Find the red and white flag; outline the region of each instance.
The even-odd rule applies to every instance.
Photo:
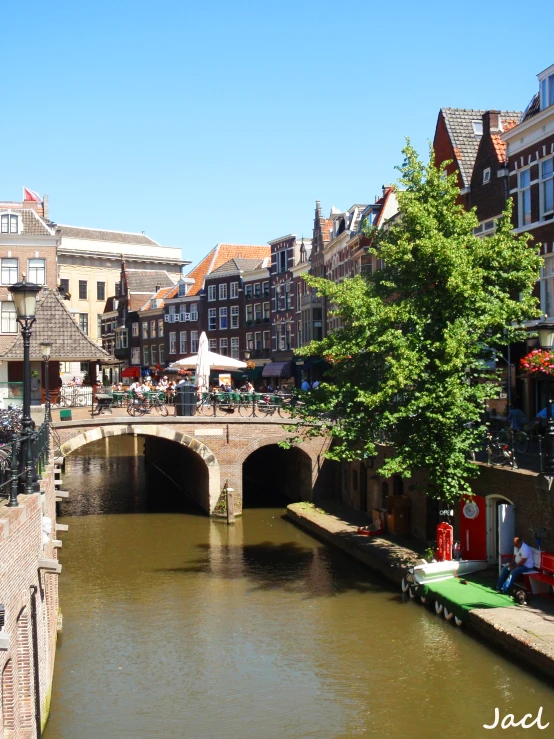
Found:
[[[23,201],[29,201],[42,202],[42,198],[37,192],[30,190],[23,186]]]

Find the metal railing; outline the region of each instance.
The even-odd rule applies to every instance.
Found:
[[[19,507],[17,496],[22,493],[31,493],[39,491],[38,482],[42,477],[49,461],[50,425],[48,421],[44,421],[38,429],[32,429],[28,432],[14,433],[13,438],[8,442],[0,445],[0,498],[8,499],[8,507]]]

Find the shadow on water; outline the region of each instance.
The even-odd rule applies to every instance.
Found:
[[[243,543],[239,545],[220,543],[215,551],[212,544],[196,544],[199,557],[182,566],[157,569],[156,572],[171,573],[186,575],[209,575],[231,580],[247,579],[252,585],[250,592],[275,590],[280,589],[307,598],[336,595],[350,591],[361,593],[382,592],[386,584],[377,577],[372,576],[354,564],[345,569],[345,560],[332,551],[322,547],[305,547],[294,541],[276,543],[265,541],[254,544]]]

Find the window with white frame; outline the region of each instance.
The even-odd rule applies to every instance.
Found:
[[[254,347],[256,351],[260,351],[262,348],[262,333],[257,331],[254,335]]]
[[[140,363],[140,347],[132,347],[131,350],[131,364],[134,365],[139,365]]]
[[[263,349],[268,350],[270,349],[270,331],[264,331],[263,334]]]
[[[246,347],[249,351],[253,350],[253,334],[251,333],[247,333],[246,336]]]
[[[228,327],[228,312],[227,307],[220,307],[219,310],[219,328],[222,329],[227,329]]]
[[[209,339],[209,350],[215,352],[217,352],[217,339]]]
[[[0,227],[1,233],[8,233],[17,234],[19,229],[18,228],[18,216],[14,215],[6,214],[2,214],[0,221]]]
[[[29,259],[28,266],[29,271],[28,280],[29,282],[33,282],[38,285],[43,285],[46,283],[45,272],[46,271],[45,264],[45,259],[38,258],[34,259]]]
[[[181,331],[180,333],[179,346],[179,353],[185,355],[186,355],[187,351],[187,332],[185,331]]]
[[[121,330],[121,348],[125,349],[128,348],[128,331],[126,328]]]
[[[485,168],[483,171],[483,184],[489,183],[491,179],[491,168],[489,167],[490,168]]]
[[[220,339],[220,352],[223,356],[227,356],[228,354],[228,340],[227,338],[224,338]]]
[[[208,301],[212,302],[216,300],[216,285],[209,285],[208,288]]]
[[[159,361],[162,366],[165,364],[165,348],[163,344],[159,344]]]
[[[190,338],[190,350],[192,354],[196,353],[198,350],[198,331],[191,331]]]
[[[139,335],[139,323],[137,322],[133,322],[132,325],[132,336],[134,337],[138,337]]]
[[[540,301],[541,313],[545,314],[549,317],[554,317],[554,255],[546,255],[544,258],[544,264],[541,269],[540,292]]]
[[[163,338],[164,334],[164,323],[163,319],[158,319],[158,336],[159,338]]]
[[[264,321],[268,322],[270,318],[270,303],[266,301],[263,305],[263,315]]]
[[[170,317],[168,322],[174,322],[176,311],[176,305],[174,304],[170,304],[169,306],[168,313]]]
[[[298,348],[302,346],[302,321],[298,321],[297,324],[297,346]]]
[[[155,365],[157,361],[157,349],[156,345],[152,345],[150,348],[151,354],[151,365]]]
[[[287,271],[288,267],[288,253],[286,249],[279,252],[277,256],[278,258],[278,272],[282,273]]]
[[[519,223],[520,227],[527,225],[531,223],[531,187],[530,168],[528,168],[519,172]]]
[[[246,319],[247,323],[250,322],[250,325],[253,321],[253,306],[251,305],[247,305],[246,308]]]
[[[18,260],[14,258],[1,258],[1,283],[4,285],[12,285],[18,281]]]
[[[231,328],[234,329],[239,328],[239,306],[231,306],[230,313]]]
[[[143,322],[142,325],[142,337],[143,339],[147,339],[148,337],[148,324],[147,322]]]
[[[264,297],[269,297],[270,291],[269,282],[263,282],[262,285],[262,292]]]
[[[554,216],[554,157],[542,161],[540,174],[541,182],[541,220],[550,219]]]
[[[79,325],[82,331],[88,336],[88,314],[86,313],[80,313],[78,317],[79,323]]]
[[[261,296],[261,284],[259,283],[255,283],[253,292],[254,298],[260,298]]]
[[[540,83],[540,109],[542,110],[554,104],[554,73],[542,79]]]
[[[236,359],[240,359],[240,342],[239,337],[232,337],[230,345],[231,347],[231,357]]]
[[[169,332],[169,354],[176,354],[176,332]]]
[[[286,302],[286,306],[287,310],[293,309],[292,308],[292,302],[293,294],[291,290],[291,284],[287,283],[285,288]]]
[[[197,321],[198,319],[198,305],[195,301],[194,303],[190,303],[189,307],[190,313],[190,321]]]
[[[183,303],[179,305],[180,322],[185,322],[185,316],[188,311],[187,310],[187,305]]]
[[[219,300],[226,300],[227,298],[227,283],[223,283],[219,285]]]
[[[2,333],[17,333],[17,315],[15,305],[12,301],[6,301],[1,303],[1,329]]]
[[[214,308],[208,310],[208,330],[216,330],[217,324],[217,310]]]
[[[245,285],[245,299],[247,299],[247,300],[252,298],[253,292],[252,284],[249,284]]]
[[[239,283],[237,282],[234,282],[230,283],[230,299],[234,299],[238,298],[238,291]]]
[[[150,337],[152,338],[156,338],[156,322],[155,320],[151,320],[150,323]]]
[[[149,347],[144,345],[143,350],[143,364],[144,366],[148,366],[150,365],[149,356]]]

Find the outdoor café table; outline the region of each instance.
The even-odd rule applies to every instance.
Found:
[[[96,407],[92,409],[92,414],[100,415],[102,413],[109,411],[110,413],[112,412],[111,408],[113,400],[112,395],[100,393],[96,393]]]

